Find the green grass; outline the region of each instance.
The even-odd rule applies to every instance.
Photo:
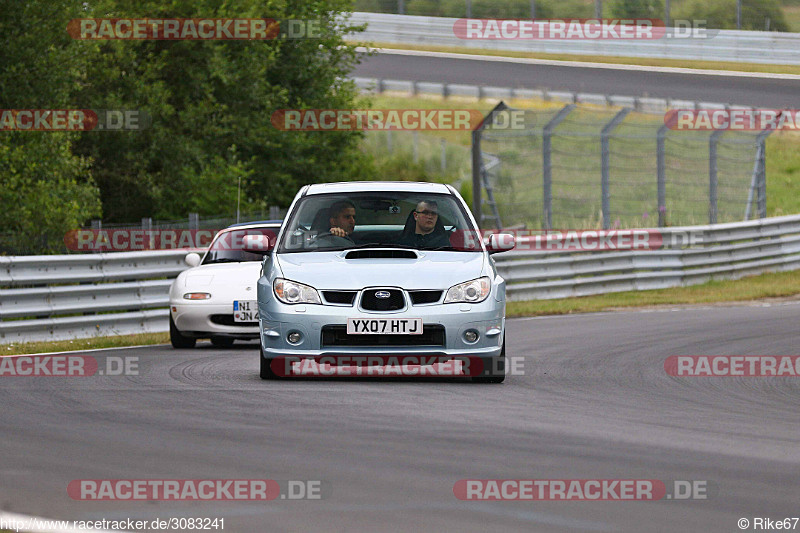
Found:
[[[442,46],[387,43],[369,43],[369,46],[376,48],[401,49],[456,53],[492,56],[514,57],[549,60],[591,62],[596,63],[633,65],[731,71],[753,72],[787,74],[800,74],[800,66],[713,61],[695,60],[647,58],[562,54],[524,52],[488,49]],[[358,43],[365,46],[365,43]]]
[[[784,15],[791,31],[794,32],[800,32],[800,5],[792,5],[790,6],[783,6]]]
[[[169,343],[169,333],[143,333],[131,335],[100,337],[67,341],[49,341],[20,343],[0,344],[0,356],[68,351],[77,351],[107,348],[146,345],[164,344]]]
[[[735,280],[711,281],[704,284],[677,288],[642,291],[633,291],[591,296],[560,299],[513,302],[507,303],[507,317],[514,317],[570,314],[662,305],[703,304],[722,302],[745,302],[769,298],[784,298],[800,295],[800,270],[791,272],[769,273]]]

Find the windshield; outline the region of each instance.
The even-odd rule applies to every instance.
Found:
[[[207,264],[237,262],[259,261],[263,260],[263,255],[248,252],[243,249],[243,238],[247,235],[263,235],[268,237],[273,244],[278,233],[278,228],[272,227],[261,227],[259,228],[253,228],[220,232],[215,238],[203,259],[202,264]]]
[[[333,251],[357,248],[382,247],[402,248],[422,250],[444,250],[466,252],[482,252],[479,239],[460,203],[452,195],[440,194],[390,192],[374,193],[328,194],[312,195],[302,198],[298,203],[288,223],[278,250],[279,254],[314,251]]]

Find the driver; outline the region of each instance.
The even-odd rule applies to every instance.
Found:
[[[341,200],[332,204],[329,210],[329,218],[330,228],[329,233],[335,236],[345,238],[352,241],[351,235],[355,226],[355,205],[348,200]]]

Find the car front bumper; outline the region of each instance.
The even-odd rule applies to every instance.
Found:
[[[261,341],[265,358],[272,358],[284,356],[317,357],[332,355],[408,355],[453,357],[464,356],[495,357],[501,354],[503,341],[505,301],[497,301],[493,295],[479,304],[432,304],[409,306],[402,312],[366,312],[355,307],[311,304],[287,305],[273,299],[259,304]],[[324,326],[346,326],[348,318],[366,319],[383,318],[399,319],[408,318],[422,318],[423,326],[438,325],[444,327],[444,343],[440,345],[369,345],[365,346],[323,345],[322,332]],[[466,341],[463,334],[468,330],[478,331],[479,339],[472,343]],[[301,340],[293,345],[286,337],[293,332],[301,333]],[[379,335],[361,335],[358,337],[379,337]]]
[[[199,303],[170,303],[170,309],[171,315],[176,327],[183,335],[191,337],[206,337],[210,335],[240,339],[257,339],[259,335],[259,328],[258,324],[243,323],[237,324],[233,322],[233,304],[211,304]],[[223,324],[213,321],[214,316],[219,320],[223,317],[227,317],[229,324]]]

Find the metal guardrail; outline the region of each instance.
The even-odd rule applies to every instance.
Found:
[[[67,339],[166,331],[168,326],[168,292],[172,279],[187,267],[183,260],[187,252],[183,250],[110,253],[83,255],[29,256],[0,257],[0,316],[0,343]]]
[[[653,230],[659,233],[665,243],[683,243],[689,235],[698,241],[694,247],[678,247],[647,251],[588,251],[566,252],[555,250],[524,250],[525,244],[524,238],[517,250],[498,256],[496,262],[499,272],[507,281],[507,292],[509,301],[558,298],[626,291],[665,288],[703,283],[713,279],[733,279],[764,272],[800,269],[800,214],[745,222]]]
[[[476,49],[565,54],[653,58],[800,65],[800,34],[794,33],[727,30],[709,30],[710,38],[666,38],[649,40],[611,39],[583,40],[547,40],[543,39],[521,40],[478,40],[457,38],[453,29],[456,18],[415,16],[375,13],[355,12],[349,21],[354,24],[368,24],[366,31],[352,35],[350,39],[362,42],[410,44],[472,48]]]
[[[358,77],[351,78],[360,90],[374,92],[379,94],[387,91],[407,93],[411,96],[421,94],[437,95],[442,97],[455,96],[479,99],[487,98],[500,100],[523,99],[533,99],[558,102],[569,104],[588,104],[612,107],[627,107],[642,113],[662,114],[671,109],[734,109],[753,110],[753,106],[743,106],[726,103],[717,103],[665,98],[641,97],[565,91],[552,91],[545,89],[532,89],[433,82],[426,82]]]
[[[733,279],[761,272],[800,269],[800,214],[735,223],[649,230],[660,234],[666,247],[651,251],[599,251],[525,250],[531,246],[531,238],[520,237],[517,250],[494,257],[499,271],[506,281],[509,301],[556,298],[625,291],[674,287],[701,283],[713,279]],[[131,252],[87,255],[0,257],[0,339],[0,343],[81,338],[99,336],[168,331],[168,292],[171,280],[186,267],[183,261],[186,250],[169,251]],[[683,246],[691,236],[698,242],[694,247]]]

